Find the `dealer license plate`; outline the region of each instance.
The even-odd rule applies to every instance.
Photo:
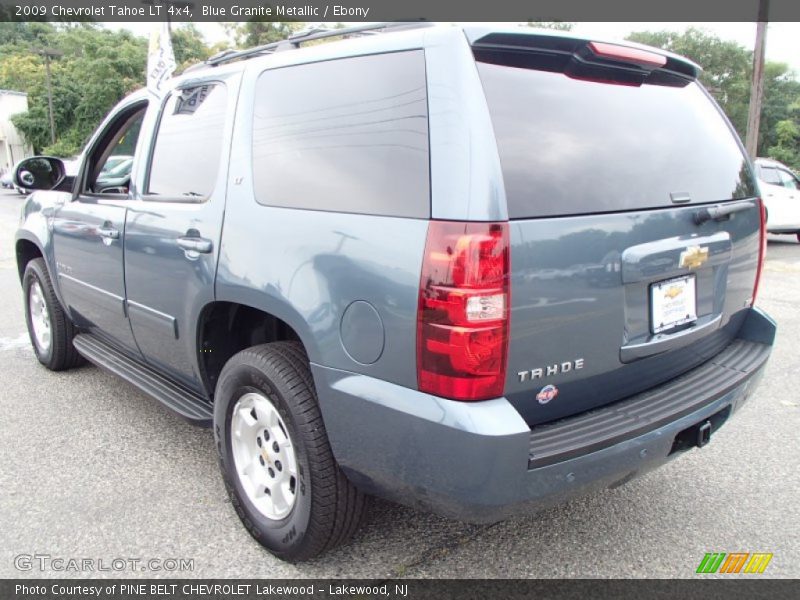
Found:
[[[655,334],[669,330],[697,320],[696,283],[696,276],[692,274],[655,283],[650,286],[651,298],[651,330]]]

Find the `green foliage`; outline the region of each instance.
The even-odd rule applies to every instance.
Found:
[[[80,148],[82,141],[78,140],[70,139],[70,135],[60,137],[55,143],[45,147],[42,149],[41,154],[48,156],[53,156],[66,158],[70,158],[77,154],[76,148]]]
[[[37,151],[66,156],[78,153],[83,143],[111,108],[123,97],[144,84],[147,49],[147,41],[126,31],[108,31],[92,23],[62,24],[27,22],[23,23],[0,23],[0,88],[12,89],[28,93],[29,112],[14,116],[12,121]],[[43,47],[63,53],[60,57],[51,59],[54,122],[57,134],[57,144],[51,143],[44,57],[37,53]]]
[[[27,22],[23,23],[0,23],[0,88],[28,92],[29,112],[14,116],[12,121],[37,152],[69,157],[79,152],[84,143],[111,108],[125,96],[145,84],[148,41],[127,31],[110,31],[91,23],[58,24]],[[173,28],[172,37],[178,72],[189,65],[205,59],[210,55],[210,50],[194,25],[189,24]],[[42,48],[51,48],[64,54],[60,57],[51,59],[54,119],[58,142],[51,144],[44,58],[36,52]]]
[[[800,89],[800,82],[794,79],[787,65],[780,63],[766,63],[765,68],[765,83],[759,134],[759,154],[771,157],[792,167],[796,170],[800,170]]]
[[[188,23],[178,27],[172,27],[171,38],[174,53],[179,72],[191,65],[205,60],[213,53],[207,45],[202,35],[193,23]]]
[[[306,24],[302,22],[280,22],[254,19],[246,22],[238,23],[226,23],[225,28],[229,36],[233,38],[238,48],[247,48],[284,40],[292,34],[302,29]]]
[[[797,171],[800,170],[800,127],[797,119],[787,119],[777,123],[775,129],[775,135],[776,141],[774,145],[769,147],[767,151],[768,156],[792,167]]]

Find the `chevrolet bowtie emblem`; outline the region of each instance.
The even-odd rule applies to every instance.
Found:
[[[680,254],[679,266],[682,268],[691,269],[696,269],[703,265],[708,260],[709,252],[708,247],[690,246]]]

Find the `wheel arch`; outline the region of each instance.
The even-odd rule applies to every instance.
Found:
[[[198,365],[201,371],[203,383],[209,393],[209,397],[213,397],[217,380],[224,366],[232,356],[242,350],[256,345],[280,341],[299,341],[309,355],[311,350],[307,342],[308,336],[301,335],[300,329],[282,315],[278,316],[271,311],[246,303],[218,300],[205,305],[199,314],[196,328],[197,336],[196,348]]]
[[[15,245],[15,251],[19,278],[21,283],[24,276],[25,268],[30,261],[36,258],[44,258],[44,253],[38,243],[27,236],[18,236]],[[49,266],[45,260],[46,265],[50,271]],[[50,274],[52,280],[52,271]]]
[[[52,252],[52,248],[48,249],[48,245],[43,243],[39,237],[27,229],[19,230],[15,238],[15,252],[20,283],[22,282],[27,264],[32,260],[36,258],[42,258],[51,280],[56,297],[68,316],[71,316],[68,305],[64,301],[60,286],[57,270],[53,263]]]

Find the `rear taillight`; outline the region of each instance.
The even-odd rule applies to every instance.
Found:
[[[459,400],[481,400],[501,396],[504,388],[509,324],[509,242],[508,223],[493,223],[430,221],[420,281],[417,339],[417,368],[419,390],[439,396]]]
[[[755,304],[760,282],[761,275],[767,247],[767,240],[766,223],[767,221],[765,205],[763,199],[758,200],[760,215],[760,228],[759,251],[759,255],[755,281],[753,289],[752,301],[751,306]]]

